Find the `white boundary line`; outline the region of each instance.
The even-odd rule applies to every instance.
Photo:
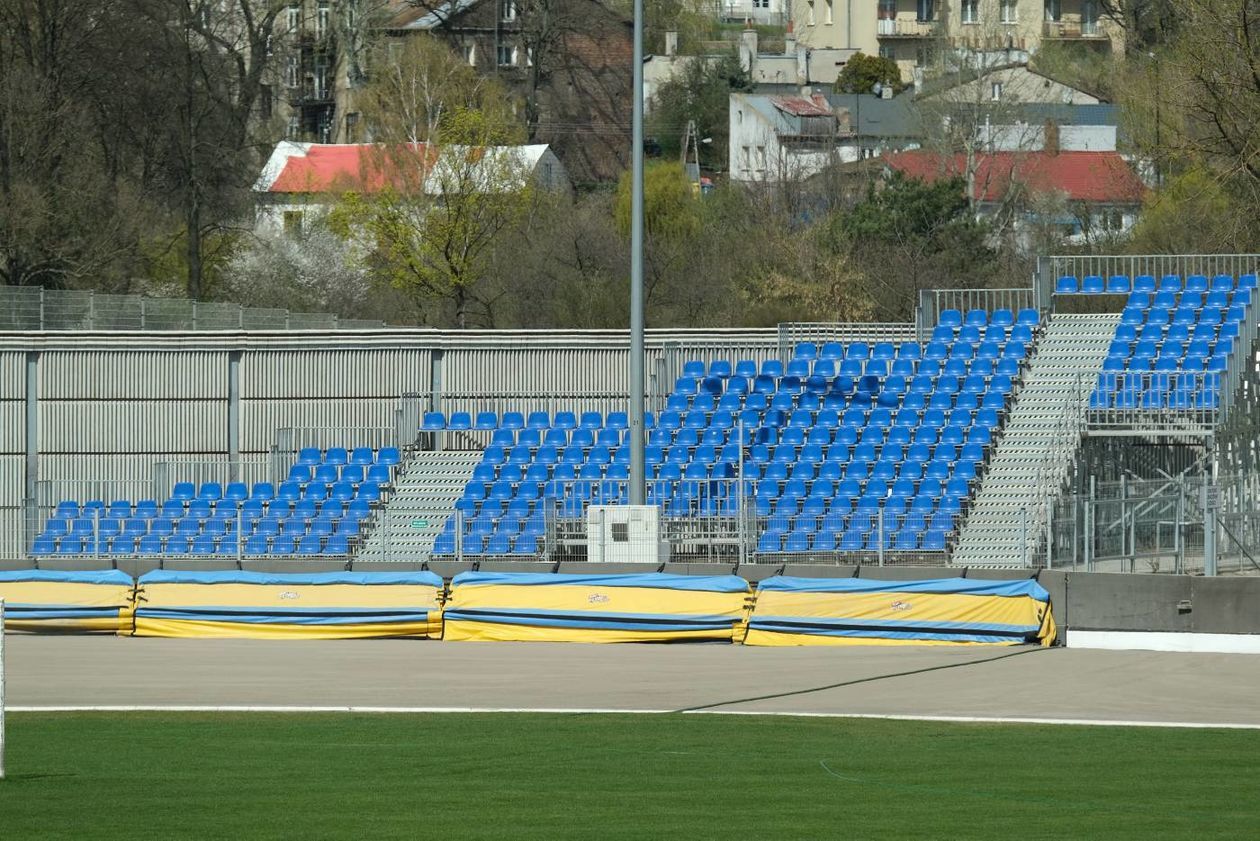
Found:
[[[370,714],[518,714],[523,713],[661,715],[677,712],[669,709],[465,707],[344,706],[180,705],[88,705],[36,706],[9,706],[10,713],[110,712],[244,713],[347,713]],[[684,710],[680,714],[858,719],[984,724],[1101,726],[1206,729],[1260,730],[1260,723],[1233,723],[1089,719],[1034,717],[914,715],[901,714],[712,710]]]

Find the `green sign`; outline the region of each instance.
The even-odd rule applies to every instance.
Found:
[[[425,519],[415,519],[410,522],[410,527],[414,529],[420,529],[425,528],[429,526],[429,521]]]

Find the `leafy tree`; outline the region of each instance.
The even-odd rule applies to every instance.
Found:
[[[879,56],[869,56],[857,51],[844,65],[834,84],[834,90],[839,93],[858,94],[870,94],[876,84],[892,88],[895,94],[906,88],[895,60]]]
[[[716,59],[697,57],[686,60],[679,71],[660,85],[654,96],[648,129],[659,141],[664,152],[669,155],[679,155],[682,135],[689,120],[694,120],[700,138],[709,138],[712,142],[699,145],[701,164],[707,168],[723,168],[728,160],[729,128],[729,105],[731,93],[752,90],[751,79],[733,52]]]
[[[987,242],[988,227],[972,217],[963,179],[942,179],[929,184],[897,172],[850,211],[841,211],[832,218],[831,229],[835,251],[850,250],[868,277],[866,288],[875,305],[877,318],[895,320],[907,318],[913,313],[921,289],[985,285],[993,267],[994,254]]]
[[[1227,187],[1209,171],[1200,166],[1190,168],[1168,182],[1162,190],[1149,196],[1133,231],[1129,246],[1134,253],[1201,253],[1245,251],[1256,241],[1257,224]]]
[[[391,59],[396,65],[378,69],[366,89],[371,107],[369,125],[377,145],[361,164],[372,185],[347,192],[329,216],[329,226],[345,238],[364,241],[368,262],[376,276],[391,286],[406,292],[424,321],[444,321],[448,314],[458,328],[491,324],[494,297],[485,283],[496,244],[527,217],[534,193],[531,172],[516,144],[523,138],[522,126],[512,119],[506,92],[493,80],[477,76],[440,42],[420,38]]]
[[[699,224],[699,212],[683,168],[679,163],[651,162],[644,169],[644,208],[645,236],[651,241],[673,241],[686,238],[695,234]],[[615,211],[616,222],[623,236],[629,236],[631,224],[631,174],[625,173],[619,182]]]

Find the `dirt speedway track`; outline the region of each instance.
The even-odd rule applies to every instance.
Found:
[[[871,647],[758,649],[716,644],[666,645],[590,645],[551,643],[446,643],[403,640],[293,641],[167,639],[10,635],[7,639],[8,703],[11,709],[65,707],[266,707],[676,711],[974,718],[1260,726],[1260,656],[1020,648]]]

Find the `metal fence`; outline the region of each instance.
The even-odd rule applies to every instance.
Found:
[[[328,313],[296,312],[284,309],[242,307],[237,304],[70,290],[53,290],[36,287],[0,286],[0,330],[21,331],[96,330],[100,331],[163,330],[337,330],[382,328],[383,321],[344,318]]]
[[[910,323],[837,323],[815,322],[785,322],[778,325],[778,358],[784,362],[790,361],[797,346],[802,343],[812,343],[818,346],[831,342],[847,343],[858,342],[876,343],[881,342],[898,343],[917,340],[915,326]]]
[[[1214,564],[1218,573],[1260,573],[1260,476],[1249,474],[1212,479],[1201,475],[1155,480],[1127,480],[1109,483],[1091,482],[1090,491],[1065,495],[1056,502],[1049,555],[1044,559],[1044,566],[1088,571],[1202,573]]]
[[[933,330],[939,321],[941,313],[947,310],[956,310],[965,315],[969,310],[980,309],[990,313],[999,309],[1007,309],[1016,314],[1023,309],[1037,307],[1033,287],[1022,288],[921,290],[914,325],[919,342],[927,342]]]
[[[1082,278],[1093,275],[1105,278],[1121,275],[1131,278],[1148,274],[1158,279],[1166,274],[1186,275],[1199,274],[1211,277],[1217,274],[1227,274],[1235,277],[1260,270],[1260,254],[1210,254],[1188,255],[1154,254],[1150,255],[1052,255],[1038,258],[1037,271],[1034,280],[1037,308],[1044,310],[1050,309],[1057,278],[1064,276]]]
[[[387,506],[376,534],[370,535],[361,556],[366,560],[418,560],[433,556],[468,562],[488,558],[546,562],[577,561],[611,561],[781,564],[789,562],[909,564],[943,564],[962,513],[908,510],[905,501],[887,501],[875,506],[820,498],[796,501],[790,514],[785,504],[768,513],[759,513],[752,481],[729,476],[705,479],[655,479],[648,482],[647,501],[655,510],[651,523],[634,523],[635,513],[623,505],[628,497],[627,482],[621,479],[557,480],[546,482],[536,499],[512,497],[518,488],[507,488],[485,500],[464,500],[451,511]]]

